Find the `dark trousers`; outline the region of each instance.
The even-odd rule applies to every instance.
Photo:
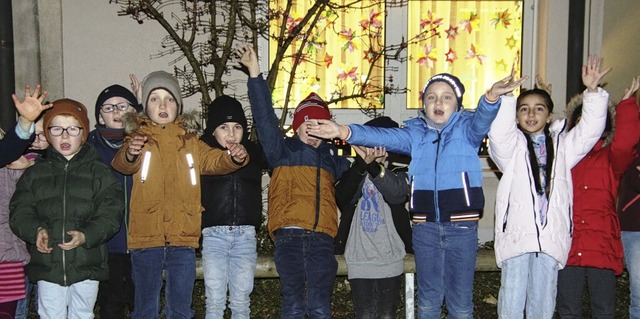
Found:
[[[401,280],[402,276],[400,275],[395,277],[375,279],[350,279],[351,290],[355,311],[356,319],[395,319],[400,297]]]
[[[109,277],[107,281],[100,282],[97,302],[99,306],[99,312],[101,318],[109,319],[128,318],[125,314],[125,308],[129,306],[129,312],[133,312],[134,298],[134,289],[131,277],[131,260],[129,254],[115,253],[109,253],[108,257]]]
[[[17,304],[17,300],[16,300],[4,303],[0,303],[0,319],[12,319],[14,318]]]
[[[587,284],[589,293],[591,310],[593,319],[614,318],[615,308],[616,278],[613,270],[588,267],[574,267],[568,266],[558,272],[558,278],[557,305],[557,311],[560,318],[564,319],[583,318],[582,310],[583,302],[583,295],[585,283]]]

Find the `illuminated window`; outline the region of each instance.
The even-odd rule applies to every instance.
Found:
[[[508,75],[515,64],[518,77],[520,73],[522,26],[522,1],[410,1],[408,7],[408,34],[420,36],[409,44],[407,76],[407,105],[411,108],[421,108],[420,97],[423,86],[432,75],[444,72],[453,74],[460,78],[466,89],[464,107],[472,109],[476,107],[478,98],[498,80]]]
[[[305,39],[295,39],[282,60],[278,71],[278,79],[273,92],[273,101],[275,106],[281,106],[287,93],[294,106],[311,92],[317,92],[324,100],[336,102],[329,106],[335,108],[380,108],[384,98],[384,71],[382,67],[384,62],[378,55],[384,45],[384,1],[359,1],[355,9],[353,0],[331,1],[343,6],[349,4],[349,8],[338,12],[326,8],[312,28],[312,21],[303,26],[303,30],[308,30],[309,36]],[[291,30],[297,26],[316,1],[293,1],[291,13],[286,18],[286,30]],[[291,0],[271,0],[270,6],[271,11],[281,13]],[[270,63],[274,59],[278,43],[271,37],[269,48]],[[368,98],[350,99],[348,98],[361,93],[364,85]],[[271,30],[279,30],[278,22],[282,19],[272,19]],[[292,69],[295,77],[290,81]],[[279,31],[271,31],[271,35]]]

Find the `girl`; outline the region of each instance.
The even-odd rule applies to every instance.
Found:
[[[555,306],[557,271],[564,267],[571,242],[572,223],[571,219],[572,189],[571,168],[579,162],[596,143],[604,128],[608,96],[607,92],[598,87],[599,80],[609,71],[600,72],[600,57],[589,57],[587,66],[583,66],[582,78],[587,90],[584,94],[584,110],[581,122],[572,130],[567,133],[564,119],[550,124],[553,104],[547,91],[536,89],[524,92],[518,97],[517,108],[513,106],[514,98],[507,97],[489,131],[490,144],[489,155],[504,175],[498,185],[495,218],[495,250],[497,265],[502,268],[501,286],[499,295],[498,312],[500,318],[521,318],[526,305],[526,318],[552,318]]]

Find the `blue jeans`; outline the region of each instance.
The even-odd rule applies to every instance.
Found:
[[[623,244],[625,264],[630,277],[630,299],[629,318],[634,319],[640,319],[640,231],[622,231],[621,236]]]
[[[250,318],[250,295],[253,289],[254,280],[257,258],[255,226],[245,225],[241,226],[214,226],[203,229],[202,255],[206,300],[206,319],[222,318],[226,307],[227,295],[227,287],[229,291],[229,307],[232,312],[232,319]]]
[[[317,318],[332,318],[331,303],[331,298],[337,270],[337,262],[334,255],[333,238],[327,234],[308,231],[301,229],[280,229],[275,232],[275,260],[276,268],[280,278],[282,301],[280,318],[289,319],[305,318],[306,313],[310,319]]]
[[[400,299],[400,292],[402,279],[402,275],[393,277],[373,279],[349,279],[350,282],[356,319],[395,319]]]
[[[501,285],[498,298],[498,317],[511,319],[523,317],[526,309],[526,318],[553,318],[557,291],[558,263],[553,257],[543,253],[528,253],[503,261],[501,273]]]
[[[416,268],[418,287],[418,319],[441,318],[442,305],[445,300],[449,319],[465,318],[473,319],[473,287],[478,240],[477,221],[461,221],[459,222],[435,222],[413,223],[413,245],[416,263]]]
[[[194,312],[191,308],[193,290],[196,276],[195,263],[195,250],[190,247],[182,247],[166,246],[131,250],[132,278],[135,289],[135,304],[131,319],[158,319],[160,310],[160,293],[163,283],[162,274],[164,270],[166,283],[165,290],[165,296],[166,302],[164,312],[166,319],[174,319],[193,318]]]
[[[29,307],[32,291],[35,295],[34,300],[37,300],[37,286],[35,283],[31,283],[28,276],[25,276],[26,290],[26,298],[18,300],[15,315],[15,319],[27,319],[29,314]],[[37,302],[34,302],[36,312],[37,310]]]

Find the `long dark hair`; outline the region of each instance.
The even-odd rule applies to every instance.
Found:
[[[550,181],[552,174],[552,166],[555,154],[553,141],[551,137],[549,129],[550,125],[548,122],[545,126],[543,131],[545,136],[545,144],[547,155],[545,181],[545,189],[542,188],[539,171],[539,164],[534,149],[533,142],[529,134],[523,131],[526,140],[529,153],[529,158],[530,164],[535,173],[534,172],[533,176],[537,194],[549,194],[550,185]],[[546,91],[537,88],[522,92],[518,97],[516,106],[519,108],[522,99],[531,95],[536,95],[542,98],[550,113],[553,111],[553,102],[550,96]]]

